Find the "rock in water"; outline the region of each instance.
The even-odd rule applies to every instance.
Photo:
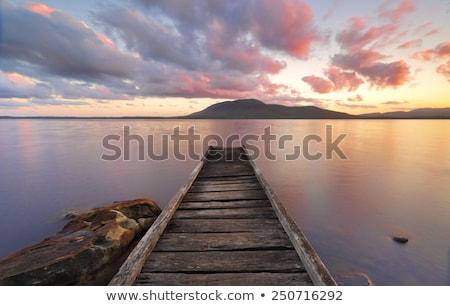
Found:
[[[366,274],[362,272],[351,272],[347,273],[344,273],[336,276],[336,280],[339,286],[372,286],[374,285],[369,276]]]
[[[409,240],[409,239],[405,237],[396,236],[392,238],[394,239],[393,240],[398,243],[402,244],[406,244]]]
[[[0,285],[70,285],[79,284],[90,280],[103,269],[122,256],[128,249],[137,236],[148,229],[162,211],[155,202],[147,199],[138,199],[130,201],[120,202],[108,207],[97,208],[81,214],[68,223],[60,232],[47,238],[35,245],[26,248],[0,261]]]

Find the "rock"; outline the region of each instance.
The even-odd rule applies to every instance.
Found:
[[[80,212],[76,211],[69,211],[65,212],[62,216],[62,217],[64,220],[68,220],[73,219],[80,216],[81,214]]]
[[[0,285],[73,285],[89,283],[106,268],[115,264],[130,248],[138,235],[149,228],[161,211],[156,203],[147,199],[134,200],[116,203],[111,206],[94,209],[75,217],[58,233],[45,239],[37,244],[26,248],[0,261]]]
[[[344,273],[339,275],[335,277],[337,283],[341,286],[371,286],[374,284],[373,283],[369,277],[369,276],[362,272],[351,272],[347,273]]]
[[[392,238],[395,242],[402,244],[406,244],[409,240],[408,238],[399,236],[396,236]]]

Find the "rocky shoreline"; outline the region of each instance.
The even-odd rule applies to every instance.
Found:
[[[154,201],[147,199],[137,199],[129,201],[117,202],[110,206],[97,208],[78,214],[72,214],[69,221],[61,231],[32,246],[23,249],[10,256],[0,260],[0,285],[19,285],[23,286],[36,285],[106,285],[115,272],[137,241],[153,223],[162,211]]]

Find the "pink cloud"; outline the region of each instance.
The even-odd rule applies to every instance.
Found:
[[[47,6],[47,5],[39,3],[31,2],[29,2],[24,5],[29,9],[27,10],[29,10],[33,12],[49,18],[51,17],[51,14],[58,10]]]
[[[441,29],[437,28],[433,29],[430,30],[430,29],[433,25],[433,23],[432,22],[428,22],[423,24],[422,24],[415,28],[412,32],[416,35],[421,35],[422,37],[423,38],[432,36],[439,33]]]
[[[337,54],[331,59],[334,65],[345,70],[353,71],[357,73],[370,83],[371,85],[379,88],[396,87],[404,84],[411,79],[409,66],[404,60],[387,63],[378,62],[382,59],[387,57],[386,56],[374,51],[362,50],[352,54]]]
[[[10,82],[15,84],[19,86],[33,86],[34,84],[32,81],[32,80],[25,76],[16,72],[6,73],[7,78]]]
[[[383,3],[382,7],[380,8],[381,12],[380,11],[380,16],[391,20],[395,22],[398,21],[406,16],[411,14],[415,12],[416,10],[416,6],[412,0],[402,0],[400,4],[395,8],[391,9],[386,9],[386,6],[388,2]]]
[[[430,49],[426,50],[424,50],[422,51],[416,52],[413,54],[411,56],[412,59],[428,61],[432,60],[432,59],[434,56],[434,51]]]
[[[360,50],[350,54],[336,54],[333,58],[333,62],[335,62],[339,65],[336,65],[344,69],[355,70],[358,70],[354,68],[366,67],[370,66],[374,63],[380,60],[387,58],[388,56],[382,54],[376,51],[366,50]]]
[[[80,22],[83,27],[88,30],[89,29],[91,28],[89,26],[85,21],[81,20]]]
[[[432,26],[434,24],[431,22],[427,22],[425,23],[420,25],[416,27],[413,31],[414,34],[419,34],[424,32]]]
[[[351,102],[360,102],[364,100],[361,95],[358,94],[354,97],[348,97],[347,100]]]
[[[437,34],[440,33],[440,29],[434,29],[430,31],[423,35],[425,36],[422,37],[429,37]]]
[[[446,62],[446,63],[441,65],[437,67],[436,72],[442,75],[446,78],[449,83],[450,81],[450,60]]]
[[[347,88],[350,92],[358,89],[360,85],[365,82],[358,76],[357,76],[355,72],[346,72],[335,66],[332,66],[325,70],[325,74],[328,78],[334,85],[335,90],[339,90]]]
[[[438,58],[443,58],[450,57],[450,40],[449,42],[445,42],[440,44],[437,46],[436,47],[434,51],[435,51],[435,56]]]
[[[401,60],[402,61],[391,62],[393,63],[374,63],[373,65],[365,66],[359,68],[359,72],[367,78],[372,85],[381,88],[392,87],[396,87],[402,85],[411,80],[410,71],[409,67],[405,61]]]
[[[394,24],[390,24],[381,26],[372,26],[369,28],[367,28],[366,23],[366,19],[357,17],[359,18],[351,18],[349,27],[343,30],[337,34],[337,40],[341,45],[345,49],[351,52],[355,52],[362,49],[366,48],[369,44],[373,43],[377,43],[378,45],[382,45],[386,44],[386,41],[389,41],[391,36],[398,30],[398,26]]]
[[[202,72],[186,73],[174,76],[171,82],[166,82],[157,87],[151,88],[153,95],[195,98],[207,98],[236,99],[250,97],[259,97],[264,100],[279,96],[289,96],[293,97],[300,94],[287,85],[274,83],[266,76],[262,76],[250,78],[245,75],[234,73],[220,73],[212,75],[206,74]]]
[[[13,98],[18,98],[27,99],[32,97],[47,98],[52,95],[52,91],[49,87],[38,80],[22,74],[17,72],[10,72],[6,73],[0,70],[0,100],[4,98],[10,99]]]
[[[110,48],[115,49],[117,48],[113,41],[108,37],[103,34],[99,33],[96,33],[98,39],[106,46]]]
[[[308,56],[312,43],[320,38],[319,33],[312,28],[313,18],[313,9],[306,3],[298,0],[290,1],[285,0],[279,1],[275,6],[272,0],[261,0],[254,8],[252,23],[252,32],[256,36],[263,46],[273,49],[282,50],[293,56],[303,59]]]
[[[302,78],[302,80],[311,86],[312,90],[318,93],[322,94],[331,92],[333,89],[333,83],[326,79],[311,75],[313,76],[306,76]]]
[[[411,58],[418,60],[430,61],[434,59],[441,59],[445,58],[450,57],[450,42],[443,42],[438,45],[433,49],[429,49],[417,52],[411,55]]]
[[[403,43],[396,48],[398,49],[405,49],[417,47],[420,47],[422,43],[422,39],[414,39],[416,40],[411,40]]]
[[[260,76],[258,79],[258,83],[261,87],[263,90],[264,95],[269,95],[271,96],[283,94],[282,95],[289,93],[293,96],[295,96],[299,94],[299,92],[287,85],[286,84],[274,83],[266,76]]]

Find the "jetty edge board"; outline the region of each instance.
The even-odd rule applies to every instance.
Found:
[[[201,161],[191,174],[186,182],[174,196],[158,218],[128,257],[108,285],[181,285],[185,284],[246,285],[258,284],[281,285],[337,285],[305,236],[292,219],[255,164],[244,147],[223,148],[209,147]],[[210,158],[218,154],[223,157],[217,163]]]

